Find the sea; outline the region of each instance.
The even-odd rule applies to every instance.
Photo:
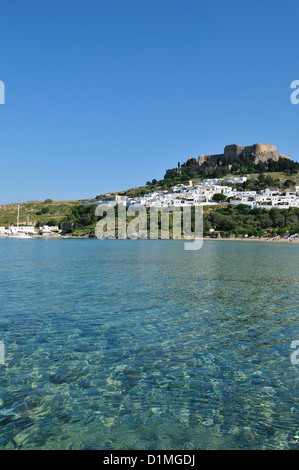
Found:
[[[299,449],[299,292],[298,265],[299,245],[283,243],[239,241],[204,241],[201,250],[185,250],[182,240],[2,239],[0,245],[0,340],[4,355],[0,370],[0,449],[185,450],[210,449]]]

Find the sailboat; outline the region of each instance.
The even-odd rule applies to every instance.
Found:
[[[13,227],[13,226],[9,228],[8,236],[9,238],[28,239],[32,239],[33,237],[33,235],[28,234],[26,231],[22,230],[22,226],[20,229],[19,224],[19,209],[20,205],[18,204],[17,223],[17,227]]]

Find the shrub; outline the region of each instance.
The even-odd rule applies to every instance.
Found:
[[[213,195],[212,200],[215,201],[225,201],[227,199],[225,195],[222,193],[217,193]]]
[[[56,220],[54,219],[50,219],[47,223],[48,226],[57,226],[58,224]]]

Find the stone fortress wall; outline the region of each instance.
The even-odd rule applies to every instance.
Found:
[[[201,165],[204,161],[209,160],[215,163],[217,163],[219,159],[220,159],[224,158],[224,154],[217,154],[215,155],[199,155],[198,158],[198,164]]]
[[[278,153],[277,149],[274,145],[256,144],[248,146],[243,147],[235,144],[225,146],[223,154],[213,155],[199,155],[198,160],[198,164],[201,165],[205,161],[209,160],[216,163],[220,160],[226,157],[230,157],[235,158],[242,155],[252,155],[256,164],[260,161],[266,161],[271,158],[276,162],[280,157],[290,159],[290,157],[283,154]]]

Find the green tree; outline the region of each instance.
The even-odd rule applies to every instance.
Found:
[[[212,200],[215,201],[221,202],[222,201],[226,201],[227,197],[222,193],[217,193],[213,195]]]

